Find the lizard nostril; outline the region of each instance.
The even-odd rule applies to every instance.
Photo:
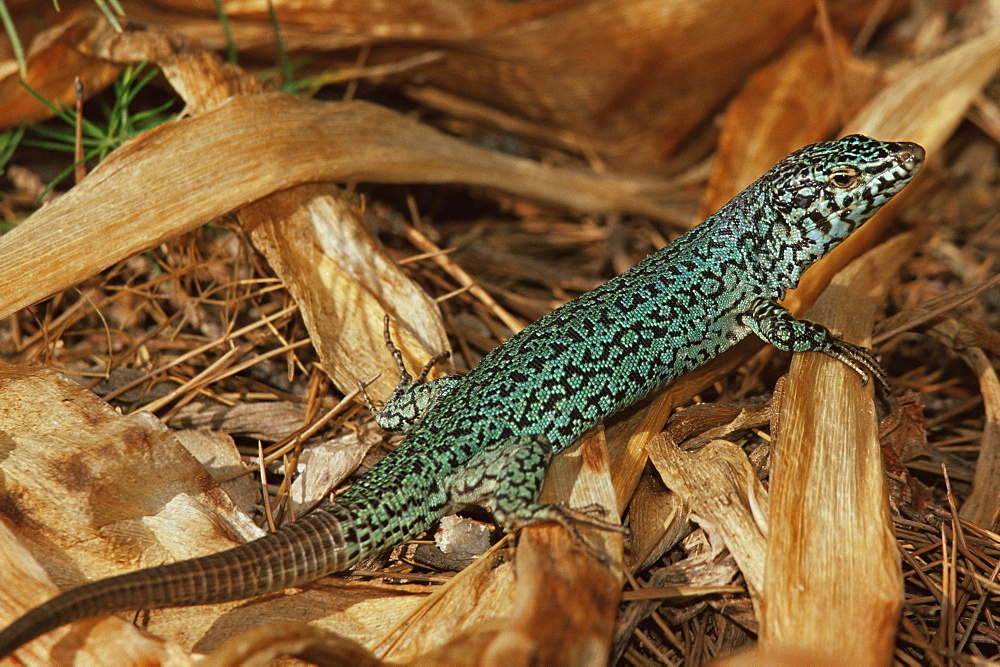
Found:
[[[895,156],[900,162],[916,166],[923,162],[925,155],[925,149],[921,146],[917,144],[908,142],[899,142],[900,149],[894,152]]]

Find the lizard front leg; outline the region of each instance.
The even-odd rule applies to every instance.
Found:
[[[875,359],[870,350],[844,341],[822,325],[808,320],[798,319],[774,300],[760,299],[750,305],[742,321],[762,340],[782,350],[794,352],[814,351],[826,354],[840,361],[858,373],[865,385],[874,377],[880,390],[887,395],[889,390],[887,374],[879,362]]]

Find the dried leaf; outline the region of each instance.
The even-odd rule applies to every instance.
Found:
[[[962,506],[961,517],[982,526],[992,526],[1000,514],[1000,380],[989,358],[981,348],[956,344],[956,340],[966,333],[963,327],[953,319],[948,319],[936,325],[931,331],[932,336],[953,346],[957,353],[974,372],[979,382],[985,413],[985,422],[971,491]]]
[[[628,553],[628,565],[631,572],[636,573],[648,569],[694,528],[689,519],[690,511],[677,494],[665,488],[662,482],[649,475],[641,479],[629,504],[629,526],[632,536]]]
[[[293,656],[322,665],[351,665],[357,667],[371,667],[384,664],[357,643],[324,630],[301,623],[288,622],[259,626],[233,637],[197,664],[201,667],[265,667],[281,656]]]
[[[85,92],[89,95],[106,87],[117,77],[121,69],[120,64],[107,61],[82,52],[78,47],[81,42],[86,41],[94,30],[104,28],[103,20],[91,15],[71,17],[37,36],[33,41],[27,55],[28,74],[24,81],[31,89],[54,105],[72,108],[76,98],[75,80],[78,76]],[[20,84],[17,63],[11,60],[0,63],[0,127],[14,127],[21,123],[41,120],[51,117],[52,111]]]
[[[395,321],[393,343],[403,351],[406,363],[414,374],[432,357],[449,348],[436,304],[393,263],[376,237],[366,228],[356,207],[348,203],[331,186],[313,185],[275,194],[240,210],[239,216],[257,249],[263,253],[295,299],[327,373],[346,394],[379,372],[377,379],[366,390],[380,401],[389,395],[399,381],[398,367],[384,344],[382,321],[387,313]],[[443,363],[436,366],[433,377],[446,373],[450,365]]]
[[[2,461],[4,509],[18,539],[62,588],[90,580],[224,549],[260,535],[260,530],[234,507],[229,497],[214,484],[208,474],[160,422],[146,412],[123,417],[91,393],[51,371],[0,366],[0,432],[6,434]],[[0,589],[7,622],[56,592],[41,569],[15,577],[13,570],[5,569],[4,585]],[[106,651],[111,645],[123,650],[136,643],[135,629],[114,621],[102,633],[115,628],[115,639],[108,634],[95,650]],[[71,643],[82,642],[96,623],[87,620],[47,639],[49,649],[71,636]],[[0,550],[7,557],[24,556],[19,546]]]
[[[825,45],[814,39],[802,39],[778,59],[756,72],[729,105],[719,140],[717,155],[698,219],[702,219],[713,213],[790,152],[804,145],[826,139],[842,120],[847,111],[869,96],[873,89],[875,72],[872,66],[850,56],[844,39],[837,37],[831,45]]]
[[[349,432],[343,436],[312,444],[303,450],[298,459],[299,474],[292,483],[290,491],[293,515],[298,516],[304,511],[311,508],[328,496],[335,486],[340,484],[358,468],[369,449],[382,439],[374,434],[363,435],[358,433]]]
[[[173,432],[184,448],[196,458],[216,481],[221,479],[226,480],[219,482],[221,488],[229,495],[240,510],[249,515],[261,506],[261,488],[250,475],[243,475],[232,480],[232,475],[245,470],[246,466],[231,436],[227,432],[205,429],[186,429]]]
[[[610,162],[635,167],[657,167],[688,133],[702,124],[753,70],[781,49],[812,12],[811,4],[763,0],[750,5],[734,5],[724,0],[701,2],[628,0],[611,3],[589,0],[549,0],[527,3],[500,3],[489,0],[463,2],[385,3],[368,0],[326,0],[314,3],[275,2],[275,10],[282,23],[282,38],[291,48],[322,51],[364,45],[369,49],[367,63],[394,64],[434,51],[444,56],[415,69],[407,92],[452,114],[494,121],[502,115],[512,119],[529,134],[553,136],[587,154],[598,154]],[[267,29],[267,8],[263,2],[238,2],[225,5],[238,43],[246,47],[274,41]],[[208,8],[188,9],[183,30],[212,48],[226,48]],[[201,23],[191,15],[201,10]],[[137,6],[140,18],[147,9]]]
[[[425,664],[441,664],[442,656],[454,653],[468,655],[480,654],[478,647],[501,629],[514,609],[514,593],[518,581],[513,563],[501,562],[496,546],[435,591],[386,633],[371,644],[380,656],[397,663],[419,662],[423,660]]]
[[[871,387],[862,387],[857,374],[838,361],[816,352],[794,356],[786,388],[778,394],[773,414],[770,534],[764,596],[761,643],[766,650],[808,650],[828,653],[830,659],[854,663],[858,660],[887,663],[891,660],[895,629],[902,603],[899,557],[893,536]],[[842,333],[846,340],[863,344],[870,334],[877,302],[885,296],[886,287],[870,278],[878,267],[890,276],[908,255],[913,238],[904,234],[865,255],[836,276],[808,316]]]
[[[653,439],[649,445],[650,458],[668,487],[681,496],[691,509],[691,520],[700,524],[713,540],[725,545],[738,563],[753,599],[759,605],[764,583],[764,560],[768,527],[768,496],[742,450],[735,445],[723,440],[713,441],[695,453],[683,452],[663,434]]]

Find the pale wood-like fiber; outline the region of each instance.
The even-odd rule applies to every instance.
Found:
[[[810,650],[850,664],[890,664],[902,598],[900,565],[890,517],[871,386],[862,387],[855,372],[839,362],[819,353],[796,354],[786,385],[778,394],[773,427],[770,530],[765,580],[761,643],[763,650]],[[850,264],[833,282],[807,316],[843,333],[845,340],[863,345],[870,334],[877,302],[885,296],[885,283],[871,280],[873,275],[892,276],[912,250],[912,237],[901,236]]]

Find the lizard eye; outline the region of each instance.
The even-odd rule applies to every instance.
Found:
[[[849,189],[853,187],[857,184],[859,173],[856,168],[849,166],[842,166],[835,169],[830,173],[829,182],[835,187],[839,189]]]

